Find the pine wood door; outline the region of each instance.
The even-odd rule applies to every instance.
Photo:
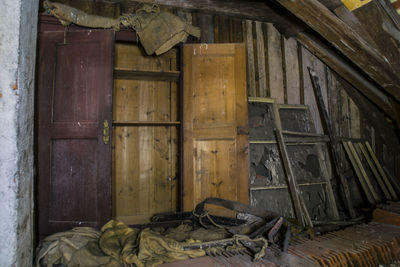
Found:
[[[52,31],[41,31],[39,35],[38,73],[38,103],[38,190],[38,232],[40,237],[77,226],[101,227],[111,216],[111,136],[108,142],[103,140],[106,120],[109,128],[108,133],[111,135],[112,111],[112,79],[114,36],[113,30],[82,30],[64,31],[63,26],[59,32],[52,24]]]
[[[183,50],[184,60],[184,83],[183,136],[184,140],[183,179],[184,197],[183,195],[184,210],[192,210],[196,204],[208,197],[216,197],[248,203],[249,195],[248,136],[237,130],[241,127],[247,127],[247,112],[246,77],[245,48],[243,44],[197,44],[195,45],[185,45]]]

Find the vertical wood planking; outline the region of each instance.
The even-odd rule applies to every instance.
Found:
[[[200,27],[201,32],[200,41],[202,43],[213,43],[215,42],[214,35],[214,21],[213,16],[208,14],[195,13],[192,15],[193,19],[193,25]]]
[[[327,68],[327,83],[328,93],[329,111],[333,134],[337,137],[341,137],[341,109],[342,109],[340,97],[340,92],[339,83],[336,77],[331,69]],[[338,158],[339,170],[344,172],[345,168],[345,164],[346,160],[345,153],[342,146],[336,146]]]
[[[338,99],[339,95],[338,88],[338,82],[331,69],[328,68],[326,71],[328,94],[329,111],[333,134],[336,136],[339,136],[339,123],[338,112],[340,107],[339,104]]]
[[[349,98],[349,102],[350,120],[350,134],[352,138],[357,138],[358,140],[361,136],[360,129],[360,115],[358,107],[356,105],[351,98]]]
[[[230,42],[230,38],[229,19],[227,16],[214,16],[214,37],[215,43],[228,43]]]
[[[299,62],[297,50],[297,41],[293,38],[288,38],[290,39],[282,38],[283,44],[284,52],[283,50],[285,60],[283,63],[285,66],[285,74],[287,97],[287,104],[300,104],[300,91]]]
[[[270,76],[269,65],[268,46],[268,35],[267,37],[268,29],[268,25],[267,23],[263,23],[262,26],[264,42],[264,49],[265,67],[266,86],[266,91],[265,93],[266,97],[271,97],[270,85],[270,81],[269,76]]]
[[[304,48],[302,48],[302,61],[303,65],[302,67],[303,71],[304,89],[304,104],[309,105],[311,114],[315,123],[317,133],[323,133],[323,129],[314,91],[307,67],[310,67],[316,72],[319,79],[320,84],[322,92],[323,99],[328,111],[329,111],[329,105],[327,101],[327,93],[326,78],[325,65],[317,58]]]
[[[258,60],[259,62],[258,54],[257,35],[256,30],[255,21],[252,21],[252,32],[254,56],[254,60],[255,78],[255,88],[256,96],[259,97],[260,89],[260,77],[259,79],[260,72],[259,65]]]
[[[297,48],[297,52],[299,63],[299,73],[300,97],[300,104],[304,105],[304,82],[303,63],[303,51],[304,47],[298,42]]]
[[[254,49],[253,45],[252,26],[252,21],[248,20],[245,20],[244,23],[245,23],[246,35],[246,41],[247,63],[247,90],[248,96],[252,97],[256,97],[257,96],[256,91],[256,87],[255,82],[256,84],[255,75],[255,70]]]
[[[231,18],[229,19],[230,27],[230,42],[233,43],[241,43],[244,41],[243,34],[243,29],[242,20],[238,19]]]
[[[340,136],[345,138],[349,138],[351,137],[350,128],[350,116],[349,101],[349,97],[345,90],[340,86],[340,93],[339,97],[340,101],[340,105],[341,109],[338,111],[340,118]]]
[[[198,45],[185,45],[183,53],[185,62],[184,69],[184,84],[187,91],[184,95],[184,132],[185,136],[184,145],[184,210],[192,210],[195,205],[206,197],[214,196],[239,201],[245,203],[249,202],[248,189],[248,160],[246,150],[248,144],[246,135],[237,135],[237,126],[247,125],[247,103],[245,75],[245,48],[243,44],[219,44],[206,46]]]
[[[256,29],[257,49],[257,56],[258,70],[259,92],[259,96],[262,97],[267,97],[267,96],[266,85],[267,87],[266,81],[267,77],[266,76],[265,65],[264,42],[264,38],[262,28],[262,23],[256,20],[255,25]]]
[[[272,24],[268,23],[267,26],[268,51],[269,72],[269,76],[270,96],[276,99],[276,103],[280,104],[284,104],[284,89],[283,76],[282,59],[281,40],[281,36],[279,32],[275,28]]]
[[[179,197],[180,181],[180,176],[179,172],[180,168],[180,146],[179,135],[180,129],[176,127],[169,127],[170,131],[169,148],[170,146],[170,162],[171,162],[169,175],[171,195],[171,210],[178,210],[179,200],[178,202]],[[180,96],[179,85],[176,81],[170,84],[170,97],[171,95],[170,107],[171,121],[180,121]],[[178,61],[177,59],[179,52],[177,49],[175,57],[171,57],[171,70],[179,70]]]

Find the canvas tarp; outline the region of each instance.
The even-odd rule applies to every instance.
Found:
[[[36,267],[45,266],[50,267],[54,264],[62,264],[68,267],[81,266],[100,266],[109,267],[118,266],[122,263],[129,263],[138,266],[155,266],[162,263],[188,259],[203,256],[205,255],[205,251],[200,249],[188,250],[184,250],[183,246],[189,243],[214,240],[227,237],[229,234],[223,230],[219,229],[209,230],[203,229],[193,230],[192,226],[184,225],[164,231],[160,230],[152,230],[148,228],[141,230],[128,227],[124,223],[112,220],[104,225],[100,232],[90,227],[78,227],[66,232],[58,233],[45,238],[39,245],[37,254]]]
[[[135,29],[144,48],[147,54],[154,54],[159,55],[166,52],[180,42],[185,42],[188,36],[192,35],[198,38],[200,37],[200,29],[184,22],[178,17],[169,12],[161,11],[157,5],[144,5],[133,14],[124,14],[117,18],[104,17],[86,13],[81,10],[61,3],[53,2],[46,0],[44,6],[46,10],[60,20],[63,26],[67,26],[72,23],[81,26],[92,28],[112,28],[118,31],[121,23],[126,27]]]

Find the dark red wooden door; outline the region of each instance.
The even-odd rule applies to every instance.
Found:
[[[113,66],[114,32],[109,30],[77,30],[65,32],[54,30],[50,31],[41,31],[39,35],[38,79],[38,118],[38,224],[38,232],[40,238],[51,233],[67,230],[76,226],[86,226],[99,227],[111,217],[111,136],[108,142],[103,141],[104,130],[106,120],[109,127],[109,135],[111,135],[112,110],[112,72]]]

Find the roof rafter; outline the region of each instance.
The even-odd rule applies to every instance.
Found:
[[[233,16],[240,18],[272,23],[283,34],[287,37],[293,36],[309,27],[295,16],[283,8],[276,4],[268,4],[263,1],[251,0],[253,1],[237,0],[230,1],[226,0],[207,0],[203,1],[195,0],[137,0],[133,1],[129,0],[114,0],[114,2],[118,2],[126,6],[134,6],[140,3],[158,4],[163,6],[179,8],[185,10],[194,10],[205,13],[222,15]]]
[[[372,47],[356,32],[341,20],[319,1],[315,0],[273,0],[286,8],[311,27],[328,41],[382,87],[388,93],[394,97],[398,101],[400,101],[400,77],[392,70],[390,65],[386,58],[381,55],[377,50]]]

